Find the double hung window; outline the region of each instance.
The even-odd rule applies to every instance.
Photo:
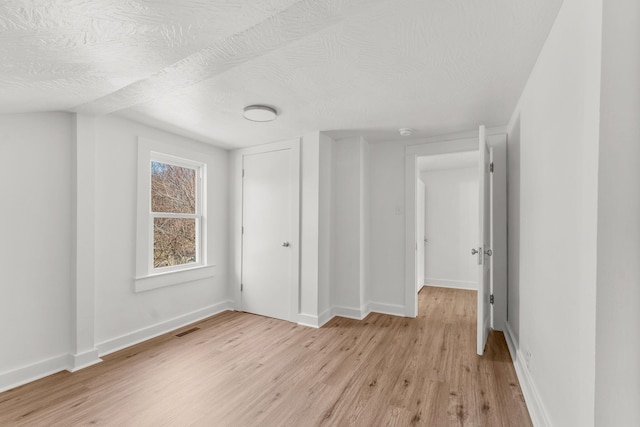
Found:
[[[208,234],[207,199],[207,170],[212,163],[212,157],[194,149],[147,139],[140,137],[138,143],[137,220],[136,237],[136,268],[134,282],[134,291],[139,292],[215,277],[215,266],[209,258],[207,248],[211,238]]]
[[[151,273],[174,270],[192,266],[202,264],[202,209],[201,192],[202,166],[196,163],[156,153],[152,153],[150,164],[150,237],[152,241],[150,255]]]

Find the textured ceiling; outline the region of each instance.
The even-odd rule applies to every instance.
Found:
[[[506,124],[563,0],[218,0],[4,0],[0,5],[0,113],[55,110],[76,111],[97,115],[114,113],[163,128],[227,146],[246,146],[297,136],[313,130],[331,131],[335,137],[360,134],[373,141],[397,138],[397,127],[414,127],[416,138],[473,129],[480,124],[491,126]],[[252,123],[241,118],[242,107],[256,102],[275,106],[281,114],[275,122]]]

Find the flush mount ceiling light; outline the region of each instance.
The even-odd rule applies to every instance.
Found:
[[[251,121],[258,122],[266,122],[274,120],[277,116],[277,111],[273,108],[268,106],[262,105],[252,105],[244,108],[243,113],[244,118]]]
[[[409,136],[412,134],[413,130],[414,129],[408,128],[400,128],[399,131],[400,135],[403,136]]]

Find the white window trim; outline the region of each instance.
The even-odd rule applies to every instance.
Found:
[[[193,263],[156,268],[154,265],[154,255],[153,250],[149,250],[149,275],[161,274],[165,272],[179,271],[194,267],[203,266],[202,255],[203,233],[202,224],[203,220],[202,195],[203,178],[205,174],[206,164],[181,158],[153,151],[150,154],[149,168],[152,162],[157,162],[194,170],[196,174],[195,193],[196,191],[196,206],[194,214],[176,213],[167,213],[153,212],[151,209],[150,197],[151,181],[147,189],[148,194],[149,236],[148,248],[152,249],[154,244],[154,220],[157,218],[175,218],[194,219],[196,224],[195,231],[196,262]]]
[[[207,205],[206,192],[207,163],[190,159],[199,158],[198,152],[180,147],[151,140],[140,137],[138,141],[137,225],[136,236],[136,272],[134,280],[134,292],[140,292],[181,283],[185,283],[215,276],[215,265],[210,264],[207,255],[207,222],[206,209]],[[151,161],[156,161],[198,170],[196,189],[197,206],[195,214],[152,213],[150,200],[151,184]],[[178,266],[155,268],[153,261],[153,221],[154,217],[175,217],[196,218],[196,263],[191,263]]]

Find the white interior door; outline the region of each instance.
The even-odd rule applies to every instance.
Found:
[[[485,127],[480,125],[479,134],[479,241],[478,248],[474,249],[478,258],[479,275],[477,299],[477,352],[480,356],[483,354],[490,327],[490,257],[492,253],[490,247],[490,150],[486,140]]]
[[[292,320],[291,305],[292,286],[297,283],[291,273],[293,260],[292,251],[297,250],[297,242],[293,242],[292,223],[292,164],[293,160],[292,149],[273,151],[244,155],[243,164],[242,216],[243,220],[242,249],[242,269],[241,302],[243,311],[286,320]]]
[[[417,210],[416,214],[417,224],[417,234],[416,239],[417,243],[416,247],[417,251],[416,255],[417,277],[416,288],[418,292],[424,286],[425,272],[425,246],[426,242],[425,233],[425,214],[426,210],[425,199],[426,194],[425,191],[425,185],[421,180],[417,180]]]

